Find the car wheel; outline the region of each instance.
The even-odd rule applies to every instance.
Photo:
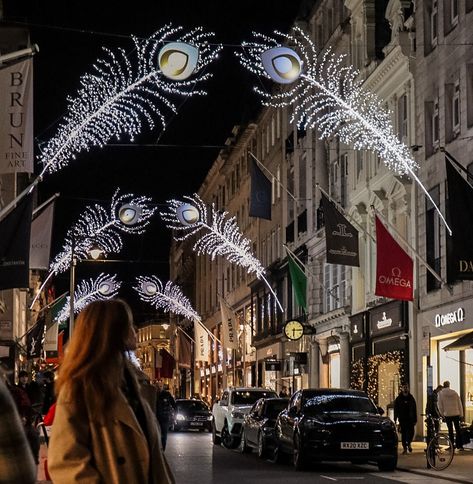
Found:
[[[397,457],[391,457],[389,458],[385,458],[378,461],[378,467],[380,471],[393,471],[396,469],[397,465]]]
[[[300,437],[297,433],[294,438],[293,457],[293,463],[296,470],[299,471],[304,470],[306,466],[306,460],[304,454],[302,450],[302,445]]]
[[[221,437],[217,435],[214,421],[212,421],[212,441],[214,445],[220,445],[221,441]]]
[[[230,433],[228,429],[227,423],[225,422],[221,435],[221,440],[224,447],[228,449],[233,449],[235,446],[235,440],[231,434]]]
[[[238,448],[241,454],[242,453],[247,453],[251,452],[251,448],[247,445],[244,428],[243,430],[242,428],[242,435],[241,433],[240,443]]]
[[[267,450],[265,440],[262,432],[261,431],[258,435],[258,456],[261,458],[265,458],[267,454]]]

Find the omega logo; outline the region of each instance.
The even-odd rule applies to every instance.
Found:
[[[402,273],[400,268],[394,267],[392,270],[392,276],[380,275],[378,279],[381,284],[388,284],[394,286],[411,287],[411,282],[407,279],[402,278],[401,275]]]
[[[459,308],[452,312],[445,314],[435,314],[435,324],[436,328],[451,324],[463,321],[465,316],[465,312],[463,308]]]

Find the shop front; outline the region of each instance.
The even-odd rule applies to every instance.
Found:
[[[400,385],[405,382],[409,384],[409,331],[407,303],[399,301],[394,301],[373,308],[369,310],[351,317],[351,387],[364,390],[372,397],[374,401],[392,417],[393,402],[398,394]]]
[[[451,388],[458,392],[463,402],[465,422],[469,424],[473,423],[473,299],[468,299],[439,307],[435,309],[421,313],[419,317],[420,330],[424,338],[423,347],[428,351],[424,352],[422,364],[423,370],[423,397],[425,402],[428,394],[438,385],[448,380]]]

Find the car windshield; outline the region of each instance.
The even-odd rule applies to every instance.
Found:
[[[195,401],[189,400],[191,401],[186,401],[176,402],[177,409],[180,411],[208,411],[208,407],[207,406],[204,402],[199,401]]]
[[[235,405],[251,405],[261,398],[274,398],[278,396],[274,392],[266,391],[258,391],[246,390],[244,391],[236,391],[232,392],[231,403]]]
[[[378,413],[376,408],[370,399],[362,395],[344,394],[309,394],[304,399],[304,410],[310,414],[314,414],[340,412],[349,413],[353,412],[370,413]]]
[[[286,401],[270,401],[266,403],[266,406],[264,412],[266,417],[270,419],[276,419],[280,412],[284,410],[287,406],[288,402]]]

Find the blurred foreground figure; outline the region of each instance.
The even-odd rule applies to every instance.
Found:
[[[60,370],[56,385],[58,397],[54,422],[52,428],[48,459],[49,472],[55,484],[79,483],[150,484],[171,484],[174,479],[162,451],[158,426],[155,416],[144,396],[143,383],[138,381],[137,370],[125,357],[125,352],[136,349],[136,336],[132,322],[131,310],[125,302],[120,300],[95,301],[83,310],[77,318],[73,335]]]
[[[17,411],[15,403],[4,381],[4,377],[0,370],[0,483],[32,484],[36,482],[36,478],[37,470],[30,447],[28,444],[21,420]]]

